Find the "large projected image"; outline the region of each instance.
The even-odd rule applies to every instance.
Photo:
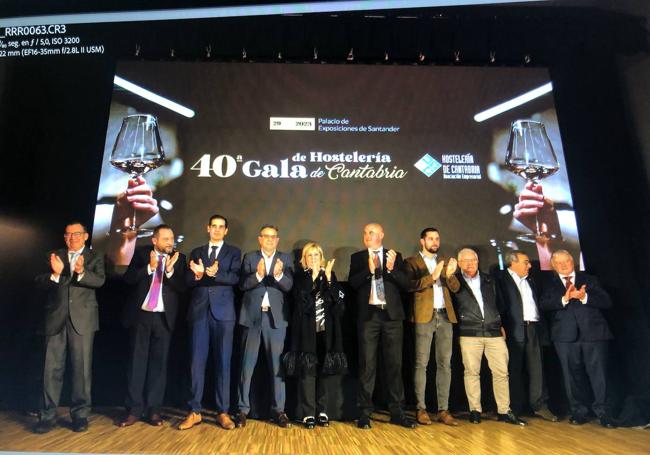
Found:
[[[562,247],[579,255],[579,242],[564,156],[548,73],[545,69],[231,63],[126,62],[119,64],[108,124],[93,235],[94,245],[116,265],[128,265],[135,243],[146,242],[151,228],[164,221],[175,229],[179,250],[186,251],[207,241],[206,225],[211,214],[218,213],[229,217],[228,241],[246,250],[257,248],[257,235],[262,224],[278,225],[281,251],[296,251],[311,239],[323,245],[327,258],[336,258],[336,273],[346,280],[350,254],[362,248],[362,229],[369,222],[381,222],[386,232],[384,243],[408,256],[418,251],[419,230],[430,225],[439,228],[447,255],[466,245],[478,249],[483,265],[502,266],[502,255],[510,248],[522,249],[538,260],[543,269],[549,268],[549,251]]]

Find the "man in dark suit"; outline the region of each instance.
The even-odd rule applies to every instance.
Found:
[[[437,228],[429,227],[422,230],[420,240],[421,252],[405,260],[405,269],[410,281],[409,290],[412,296],[412,304],[410,308],[409,321],[414,323],[415,339],[415,354],[414,385],[417,402],[416,421],[422,425],[430,425],[432,422],[427,412],[425,399],[427,370],[432,343],[435,337],[436,379],[437,404],[438,408],[437,420],[447,425],[456,426],[457,422],[448,410],[449,393],[451,381],[451,364],[453,333],[453,326],[457,321],[450,294],[449,288],[457,290],[460,285],[455,274],[457,263],[455,258],[447,258],[438,253],[440,245],[440,236]]]
[[[129,331],[130,353],[127,375],[127,392],[126,403],[128,415],[117,424],[122,427],[133,425],[145,414],[152,426],[161,426],[163,422],[160,413],[165,391],[167,360],[172,331],[174,327],[179,305],[179,299],[185,288],[185,273],[186,265],[185,256],[174,249],[174,234],[170,226],[160,225],[154,229],[151,246],[136,248],[133,257],[123,278],[125,283],[132,288],[123,311],[122,320],[124,325]]]
[[[404,310],[399,291],[408,289],[409,281],[404,269],[401,253],[382,247],[384,232],[382,226],[372,222],[364,227],[363,240],[367,249],[352,254],[348,282],[352,289],[356,291],[358,315],[359,357],[359,382],[358,405],[360,409],[360,416],[357,424],[360,429],[371,429],[370,416],[373,409],[372,397],[375,385],[377,357],[381,341],[385,370],[385,380],[388,391],[388,404],[392,423],[408,428],[415,428],[415,423],[408,419],[403,412],[404,390],[402,376],[402,355]]]
[[[505,330],[509,356],[509,377],[511,404],[515,413],[520,414],[524,411],[526,400],[525,395],[528,395],[528,401],[535,415],[546,420],[556,422],[557,418],[547,407],[548,397],[544,379],[542,360],[542,343],[548,338],[544,320],[538,306],[537,287],[529,273],[531,266],[528,256],[520,251],[509,251],[504,258],[509,269],[495,273],[497,301],[502,317],[502,323]],[[525,385],[524,368],[526,368],[529,383]],[[527,389],[528,393],[523,392]]]
[[[88,427],[88,417],[91,405],[91,382],[93,342],[95,333],[98,329],[98,308],[95,290],[103,285],[105,280],[103,259],[84,246],[89,237],[84,225],[78,222],[73,222],[65,226],[64,238],[66,248],[53,251],[49,257],[50,272],[36,276],[36,285],[47,293],[45,300],[45,359],[43,379],[43,406],[38,423],[33,431],[40,434],[49,432],[56,424],[56,409],[59,403],[68,353],[71,367],[72,385],[71,407],[72,429],[76,432],[86,431]]]
[[[212,367],[214,371],[214,382],[217,423],[224,429],[233,429],[235,425],[228,413],[230,402],[230,371],[234,327],[236,319],[234,300],[234,286],[238,285],[241,265],[241,253],[239,249],[223,242],[228,232],[228,220],[222,215],[212,215],[209,220],[207,228],[209,243],[194,249],[190,256],[190,269],[186,275],[186,283],[192,290],[192,297],[188,313],[191,335],[191,387],[192,397],[189,403],[191,410],[188,416],[179,426],[180,430],[188,429],[202,422],[201,414],[206,364],[209,350],[212,349]]]
[[[459,324],[460,344],[464,371],[464,384],[470,410],[470,423],[480,424],[482,410],[480,376],[482,359],[485,354],[492,374],[493,391],[497,406],[498,420],[506,423],[525,426],[526,422],[515,415],[510,408],[510,399],[508,379],[508,352],[505,341],[501,318],[496,301],[496,294],[493,280],[487,275],[479,271],[479,262],[477,253],[473,249],[465,248],[458,253],[458,264],[461,272],[457,274],[460,284],[459,289],[455,292],[454,297]]]
[[[558,250],[551,256],[551,263],[555,273],[551,274],[545,282],[540,304],[541,309],[550,313],[551,327],[551,339],[554,343],[562,368],[565,387],[571,410],[570,424],[580,425],[587,422],[589,386],[593,392],[594,400],[591,407],[603,426],[609,428],[615,427],[609,416],[606,402],[608,342],[613,336],[601,311],[612,307],[612,302],[595,277],[582,272],[576,272],[572,256],[565,250]]]
[[[264,351],[272,376],[269,380],[273,386],[272,412],[276,423],[282,428],[291,427],[290,422],[285,412],[285,383],[280,374],[280,359],[284,346],[289,309],[285,296],[291,290],[293,283],[293,263],[290,255],[276,251],[279,240],[279,229],[271,225],[263,225],[257,238],[261,249],[245,254],[242,264],[240,284],[240,288],[244,293],[239,320],[239,324],[243,326],[242,340],[243,344],[243,354],[239,392],[239,412],[236,419],[237,426],[245,427],[247,415],[250,411],[250,388],[252,376],[258,357],[260,342],[264,343]]]

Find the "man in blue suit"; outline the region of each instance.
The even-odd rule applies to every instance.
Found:
[[[238,285],[241,265],[241,253],[239,249],[223,242],[228,232],[228,222],[225,216],[216,214],[210,217],[207,227],[209,243],[196,248],[190,253],[190,268],[186,276],[187,285],[193,291],[188,313],[191,336],[191,390],[192,396],[189,404],[191,411],[184,421],[179,425],[179,430],[186,430],[200,423],[206,364],[210,347],[212,350],[212,366],[214,370],[214,385],[217,416],[216,421],[223,428],[229,430],[236,426],[228,414],[230,403],[230,370],[234,327],[236,319],[234,300],[234,286]]]
[[[594,400],[591,406],[603,426],[607,428],[615,427],[608,415],[606,401],[606,382],[608,345],[613,336],[601,311],[612,307],[612,302],[595,277],[582,272],[575,272],[573,257],[565,250],[558,250],[551,256],[551,263],[554,271],[545,284],[540,303],[541,309],[550,312],[551,328],[551,339],[554,343],[562,369],[565,387],[571,411],[570,423],[578,426],[587,422],[589,389],[590,385],[593,392]]]
[[[239,324],[243,326],[242,340],[243,346],[243,354],[241,376],[239,391],[239,411],[236,421],[238,427],[245,427],[247,415],[250,411],[250,402],[249,395],[252,376],[257,361],[261,340],[268,365],[271,367],[273,390],[272,410],[274,414],[274,420],[282,429],[291,426],[284,410],[285,402],[285,384],[280,375],[280,359],[284,346],[289,309],[284,296],[291,290],[293,283],[293,262],[288,254],[277,251],[279,241],[278,228],[271,225],[263,225],[257,238],[261,249],[245,254],[242,265],[240,288],[244,293],[239,320]]]

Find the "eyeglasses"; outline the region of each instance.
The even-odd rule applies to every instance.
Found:
[[[84,232],[76,231],[78,232],[71,232],[73,233],[67,232],[65,232],[64,235],[65,238],[78,238],[84,235],[86,233]]]
[[[259,237],[266,239],[270,239],[272,240],[278,238],[278,235],[260,235]]]

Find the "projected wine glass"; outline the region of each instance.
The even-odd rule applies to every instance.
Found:
[[[505,165],[510,171],[535,185],[542,179],[553,175],[560,167],[543,123],[530,120],[517,120],[512,123],[505,161]],[[523,241],[534,242],[538,239],[553,239],[558,235],[540,231],[539,216],[535,215],[535,232],[519,235],[517,238]]]
[[[129,174],[133,179],[161,166],[164,162],[165,155],[158,128],[158,122],[155,116],[147,114],[125,116],[112,151],[110,163],[119,170]],[[136,210],[134,209],[129,228],[117,229],[117,232],[127,233],[135,233],[140,237],[150,235],[153,231],[145,229],[138,229],[136,222]]]

